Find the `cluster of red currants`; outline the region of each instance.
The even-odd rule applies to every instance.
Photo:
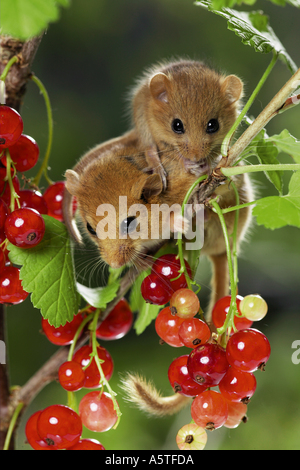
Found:
[[[94,440],[80,439],[83,425],[90,430],[97,432],[104,432],[112,428],[116,423],[118,418],[114,403],[110,394],[103,391],[101,374],[95,359],[92,346],[84,345],[75,352],[70,359],[62,364],[58,371],[58,380],[62,387],[69,392],[74,392],[83,388],[90,389],[102,389],[92,391],[83,396],[79,404],[78,414],[68,407],[61,405],[54,405],[36,413],[29,418],[25,431],[28,442],[36,450],[55,450],[59,449],[80,450],[104,450],[102,444]],[[113,340],[122,338],[131,328],[133,321],[133,314],[126,300],[122,298],[108,316],[95,331],[96,337],[101,340]],[[83,330],[82,326],[86,317],[95,311],[92,306],[78,313],[71,322],[57,328],[52,327],[47,320],[42,319],[42,329],[48,340],[57,345],[62,346],[71,345],[77,334],[77,340]],[[106,348],[97,345],[97,355],[101,365],[101,370],[108,382],[112,376],[114,366],[112,358]]]
[[[247,406],[256,389],[256,379],[253,372],[259,369],[263,370],[270,356],[271,350],[269,342],[265,335],[256,329],[251,328],[253,321],[261,320],[267,314],[267,304],[259,295],[237,296],[236,300],[237,314],[234,318],[234,331],[228,336],[225,331],[225,340],[226,346],[223,347],[222,336],[215,333],[211,334],[211,329],[205,321],[195,316],[200,311],[200,304],[197,295],[191,290],[184,286],[184,279],[178,290],[173,289],[171,278],[164,279],[165,273],[170,274],[174,277],[178,275],[180,267],[175,255],[166,255],[158,259],[153,266],[152,272],[145,280],[145,285],[141,287],[143,297],[154,303],[158,303],[151,291],[151,281],[160,285],[159,298],[163,298],[163,286],[166,285],[165,296],[169,305],[164,307],[157,316],[155,323],[156,332],[163,342],[175,347],[185,346],[192,349],[190,353],[176,358],[171,364],[168,370],[168,378],[175,392],[194,399],[191,406],[192,419],[197,426],[209,430],[213,430],[225,426],[229,428],[236,428],[242,420],[246,420]],[[223,327],[231,304],[231,296],[225,296],[215,304],[212,314],[212,321],[215,329]],[[211,389],[218,386],[218,390]]]
[[[46,214],[58,220],[63,221],[62,208],[62,202],[65,182],[57,182],[48,186],[43,195],[35,189],[21,189],[18,174],[22,174],[35,166],[39,157],[39,147],[32,137],[23,134],[23,121],[19,113],[12,108],[0,104],[0,303],[11,304],[21,303],[29,294],[23,290],[19,276],[19,269],[10,264],[6,247],[8,242],[25,249],[36,246],[42,240],[45,230],[45,223],[42,215]],[[23,181],[31,183],[23,177]]]

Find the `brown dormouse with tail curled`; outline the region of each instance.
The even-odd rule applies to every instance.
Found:
[[[142,202],[151,213],[151,204],[181,204],[190,185],[202,174],[210,174],[220,160],[219,154],[222,141],[236,119],[243,88],[241,80],[234,75],[222,76],[199,62],[180,60],[152,67],[137,84],[132,94],[133,129],[124,135],[96,147],[86,154],[73,169],[67,171],[66,195],[64,209],[66,222],[73,236],[79,240],[79,232],[75,230],[72,219],[71,198],[76,196],[84,229],[96,244],[104,260],[113,267],[134,263],[141,266],[147,251],[156,247],[159,241],[141,237],[135,241],[130,237],[125,240],[120,238],[100,240],[97,236],[97,227],[101,218],[96,212],[100,204],[112,204],[116,210],[116,220],[125,223],[118,229],[128,232],[133,221],[124,212],[124,219],[118,211],[119,196],[127,196],[128,206]],[[223,235],[217,215],[207,207],[206,214],[203,253],[210,257],[213,266],[212,293],[207,319],[215,302],[228,293],[229,285],[227,260]],[[152,414],[162,415],[174,413],[187,402],[187,398],[177,394],[163,398],[144,380],[136,376],[131,376],[125,381],[127,393],[144,410]],[[251,183],[245,174],[233,178],[238,190],[241,204],[253,199]],[[235,205],[235,194],[228,181],[214,191],[219,197],[219,203],[222,209]],[[238,242],[242,241],[251,218],[251,212],[248,207],[240,211],[238,231]],[[234,213],[227,213],[225,219],[229,234],[233,231]]]

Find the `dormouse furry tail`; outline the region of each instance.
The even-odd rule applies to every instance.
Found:
[[[134,404],[143,411],[152,416],[162,417],[168,415],[172,415],[180,411],[184,407],[190,403],[191,399],[178,393],[174,393],[173,395],[164,397],[158,392],[153,384],[138,374],[127,373],[127,375],[122,378],[121,389],[125,392],[126,400]]]

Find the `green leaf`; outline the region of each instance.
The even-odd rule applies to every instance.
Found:
[[[286,6],[284,5],[289,4],[295,7],[296,7],[300,8],[300,0],[271,0],[271,2],[280,6]]]
[[[7,34],[22,40],[26,40],[41,33],[45,29],[48,27],[49,23],[58,20],[59,16],[59,5],[66,7],[70,4],[69,0],[1,0],[1,34]]]
[[[25,291],[31,293],[31,300],[35,308],[40,309],[43,317],[48,320],[51,325],[57,327],[71,321],[78,310],[80,298],[76,289],[72,255],[69,236],[65,225],[51,217],[47,216],[43,216],[46,224],[46,230],[42,241],[35,247],[28,249],[22,249],[9,244],[9,258],[11,262],[21,267],[20,274],[20,278]]]
[[[241,38],[243,43],[252,47],[258,52],[265,53],[274,52],[279,55],[280,58],[284,60],[289,68],[293,73],[297,71],[297,67],[275,34],[273,30],[269,25],[267,16],[263,15],[261,11],[247,12],[242,12],[227,8],[223,8],[220,10],[213,9],[213,5],[209,0],[196,1],[196,5],[203,7],[216,14],[223,17],[227,20],[228,29],[232,31]]]
[[[259,225],[263,225],[267,228],[272,229],[280,228],[287,225],[295,226],[300,228],[300,171],[297,171],[292,175],[289,186],[289,193],[284,196],[274,196],[263,198],[257,201],[256,205],[253,210],[253,215],[257,217],[257,222]]]
[[[279,164],[279,161],[277,160],[278,150],[274,143],[263,139],[258,142],[256,150],[258,158],[262,164],[274,164],[274,169],[276,164]],[[273,183],[277,190],[281,193],[283,186],[283,171],[269,171],[264,173],[269,180],[269,181]]]
[[[292,156],[297,163],[300,163],[300,141],[296,141],[298,140],[290,134],[288,130],[284,129],[279,135],[274,135],[268,138],[268,140],[274,142],[280,151]]]
[[[96,308],[105,309],[108,303],[112,301],[115,298],[121,282],[117,280],[104,287],[92,288],[87,287],[77,282],[76,284],[79,294],[85,299],[87,303]]]
[[[130,307],[133,312],[137,312],[141,310],[145,302],[141,294],[141,285],[144,279],[149,275],[151,270],[149,269],[150,270],[143,271],[137,278],[135,282],[132,287],[129,298],[129,301]]]
[[[218,10],[222,8],[232,8],[235,4],[240,5],[244,3],[245,4],[252,5],[257,1],[255,0],[212,0],[212,5],[214,9]],[[300,0],[270,0],[271,2],[280,6],[284,6],[287,4],[286,3],[299,8],[300,6]]]
[[[134,325],[135,330],[137,335],[141,334],[152,321],[155,320],[161,308],[161,306],[147,303],[144,301],[144,302],[140,310],[139,310],[137,318]]]

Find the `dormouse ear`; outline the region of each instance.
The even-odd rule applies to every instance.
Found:
[[[138,182],[134,185],[133,184],[132,193],[133,197],[139,200],[144,200],[147,202],[152,197],[157,195],[161,193],[163,189],[163,184],[161,178],[158,174],[152,174],[146,178],[146,180]]]
[[[236,76],[234,75],[230,75],[225,78],[225,79],[222,85],[222,89],[230,103],[234,103],[242,97],[243,89],[243,85],[242,81]]]
[[[65,174],[66,180],[66,187],[68,191],[71,195],[75,196],[78,190],[80,182],[79,175],[75,171],[71,170],[67,170]]]
[[[156,74],[151,78],[149,86],[151,94],[152,94],[153,98],[159,100],[163,102],[168,103],[168,99],[167,90],[169,80],[167,76],[163,73],[162,74],[161,72]]]

